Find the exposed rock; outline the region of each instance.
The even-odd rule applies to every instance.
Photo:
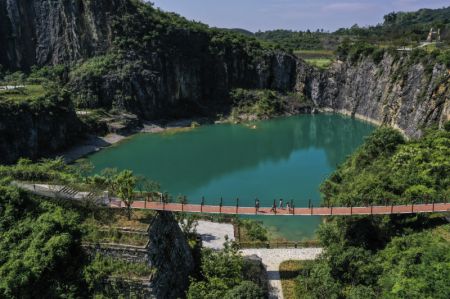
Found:
[[[58,64],[77,61],[79,59],[102,53],[110,46],[111,38],[111,17],[128,1],[118,0],[98,0],[94,1],[84,0],[64,0],[58,1],[36,0],[0,0],[0,54],[0,63],[10,69],[28,69],[34,65]]]
[[[319,108],[324,108],[362,118],[376,123],[388,125],[400,129],[408,137],[419,137],[422,133],[422,129],[434,124],[441,124],[450,119],[449,105],[450,99],[450,77],[448,69],[444,65],[436,64],[429,69],[420,63],[411,62],[410,57],[406,55],[397,59],[386,53],[384,59],[376,65],[370,57],[364,57],[354,64],[347,62],[338,61],[331,66],[329,70],[322,72],[315,71],[299,63],[297,89],[306,93]]]
[[[12,163],[22,157],[34,159],[56,152],[74,143],[80,133],[81,125],[76,116],[75,112],[69,99],[65,98],[49,98],[45,103],[29,102],[0,101],[0,163]]]
[[[182,232],[173,216],[171,212],[158,212],[158,215],[153,219],[149,232],[150,242],[148,252],[151,264],[157,269],[152,281],[152,286],[156,298],[183,298],[188,287],[189,283],[189,277],[194,269],[194,261],[191,250]]]

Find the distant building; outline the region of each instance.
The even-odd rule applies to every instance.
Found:
[[[426,41],[427,42],[431,43],[432,42],[439,42],[441,41],[440,34],[440,29],[437,29],[437,31],[434,31],[433,28],[431,28]]]

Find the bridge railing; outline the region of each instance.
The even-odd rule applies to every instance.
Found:
[[[278,248],[308,248],[321,247],[320,242],[317,240],[305,240],[303,241],[269,241],[265,242],[261,241],[243,242],[236,242],[240,249],[253,248],[257,249],[258,248],[265,248],[269,249]]]

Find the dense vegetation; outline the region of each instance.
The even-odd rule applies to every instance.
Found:
[[[272,117],[279,116],[288,113],[297,113],[302,109],[311,107],[312,103],[306,99],[303,95],[296,93],[290,93],[284,94],[271,90],[257,90],[235,89],[230,92],[230,98],[233,102],[233,107],[230,114],[230,119],[234,121],[264,119],[268,119]]]
[[[346,38],[356,41],[362,41],[370,43],[374,45],[389,45],[393,46],[416,45],[420,42],[425,41],[431,28],[441,30],[441,39],[445,45],[450,45],[450,7],[439,9],[424,9],[414,12],[393,12],[384,16],[384,22],[375,26],[361,27],[356,24],[349,28],[342,28],[330,33],[322,30],[310,31],[275,30],[263,32],[257,32],[253,35],[262,40],[276,44],[288,49],[295,50],[308,50],[335,49]]]
[[[318,235],[325,248],[325,253],[318,261],[307,267],[303,274],[299,276],[297,286],[297,297],[302,298],[374,298],[416,298],[421,297],[448,298],[450,294],[448,282],[450,278],[450,226],[439,216],[418,215],[412,216],[388,216],[334,217],[321,226]],[[321,189],[326,201],[334,205],[354,205],[384,203],[402,203],[424,201],[442,201],[450,198],[450,131],[429,130],[425,136],[419,140],[406,142],[400,134],[393,129],[381,128],[375,132],[357,152],[353,155],[323,184]]]
[[[61,159],[53,160],[44,160],[38,163],[33,163],[29,160],[21,159],[17,165],[0,166],[0,298],[86,298],[106,291],[120,294],[120,290],[116,290],[112,287],[105,288],[105,280],[110,279],[122,279],[149,278],[155,270],[143,264],[128,262],[101,256],[92,256],[82,248],[82,244],[112,243],[116,242],[133,245],[144,245],[148,240],[148,235],[143,244],[142,235],[124,234],[119,232],[116,227],[125,226],[146,231],[153,213],[139,212],[130,220],[124,211],[99,208],[89,202],[80,205],[66,201],[50,200],[23,192],[11,184],[13,180],[20,181],[45,182],[68,185],[78,189],[94,191],[107,184],[116,186],[118,190],[129,186],[129,182],[123,182],[123,178],[127,176],[128,172],[118,173],[110,171],[102,176],[84,177],[86,170],[82,167],[68,166]],[[153,183],[139,181],[149,187]]]
[[[202,250],[201,265],[201,271],[202,279],[198,281],[193,280],[187,293],[187,299],[211,299],[220,298],[233,299],[237,298],[244,299],[261,299],[265,298],[263,290],[253,281],[258,278],[251,275],[255,274],[251,270],[251,265],[246,263],[242,257],[238,253],[236,248],[230,244],[226,243],[225,249],[221,251],[215,251],[208,249]]]
[[[81,249],[81,232],[79,215],[74,211],[27,195],[11,187],[0,186],[0,296],[4,298],[34,298],[81,297],[86,295],[85,283],[82,277],[82,268],[86,261],[86,257]]]

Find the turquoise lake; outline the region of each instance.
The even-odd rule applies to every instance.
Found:
[[[218,204],[221,196],[226,204],[234,205],[237,197],[241,206],[254,206],[254,199],[258,198],[262,206],[271,206],[274,199],[287,201],[293,199],[296,207],[307,206],[309,198],[316,207],[320,201],[319,186],[364,140],[375,128],[371,124],[344,116],[331,114],[320,114],[316,115],[303,115],[256,122],[245,125],[224,124],[203,126],[198,128],[173,134],[169,132],[150,134],[138,134],[116,145],[86,157],[95,167],[96,173],[105,168],[131,169],[136,174],[143,175],[160,183],[163,191],[167,191],[174,196],[187,195],[189,202],[200,202],[202,195],[206,200],[206,204]],[[274,235],[290,240],[300,240],[313,238],[316,230],[321,221],[321,217],[289,216],[249,216],[262,221]]]

